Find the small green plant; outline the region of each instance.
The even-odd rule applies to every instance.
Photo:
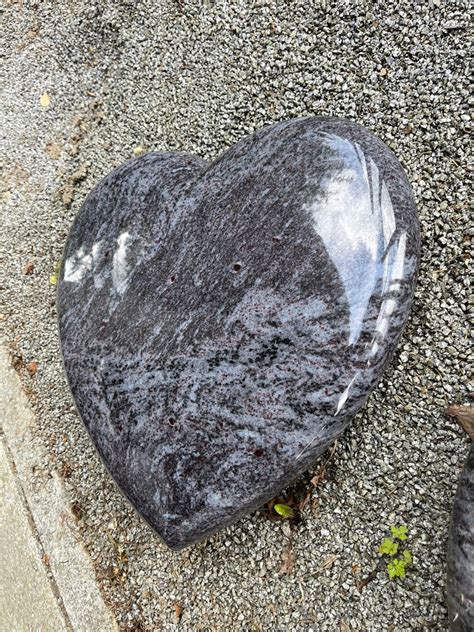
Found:
[[[387,562],[387,573],[391,581],[397,577],[402,578],[406,576],[406,568],[411,565],[413,560],[412,555],[408,548],[404,548],[401,552],[400,549],[401,544],[408,539],[408,528],[404,525],[400,525],[399,527],[393,526],[390,527],[392,538],[387,537],[383,539],[382,543],[379,547],[379,553],[390,558]]]
[[[387,564],[387,572],[390,579],[394,579],[396,577],[404,578],[406,576],[405,563],[397,558],[395,558]]]
[[[273,508],[277,514],[278,514],[284,518],[293,518],[295,515],[294,511],[289,505],[281,504],[275,504]]]
[[[379,552],[382,554],[392,556],[396,554],[398,550],[398,543],[394,542],[391,538],[384,538],[383,542],[382,543],[379,548]]]
[[[405,525],[401,525],[400,527],[393,526],[389,527],[393,537],[398,540],[403,541],[407,540],[408,529]]]

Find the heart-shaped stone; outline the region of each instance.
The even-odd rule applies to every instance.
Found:
[[[277,124],[243,139],[210,164],[198,158],[178,153],[152,153],[128,162],[109,174],[86,199],[68,238],[60,275],[58,304],[61,344],[69,383],[80,414],[98,450],[122,491],[170,547],[179,548],[206,536],[264,503],[311,465],[334,440],[360,408],[378,380],[408,317],[418,262],[419,228],[410,188],[401,166],[386,146],[359,125],[336,119],[306,118]]]

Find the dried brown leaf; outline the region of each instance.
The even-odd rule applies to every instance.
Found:
[[[474,406],[452,405],[444,412],[447,416],[456,418],[458,422],[461,426],[466,432],[473,441],[474,439]]]
[[[83,515],[83,510],[80,504],[76,501],[74,501],[71,505],[71,510],[75,518],[79,521],[82,519]]]
[[[12,366],[17,372],[21,370],[23,366],[23,358],[20,353],[15,353],[11,355],[11,362]]]
[[[310,482],[316,488],[325,478],[327,474],[327,467],[331,461],[336,451],[338,444],[337,439],[328,450],[328,455],[325,461],[319,465],[315,471],[313,476]]]
[[[70,477],[72,473],[72,469],[70,465],[66,463],[60,468],[59,475],[64,479],[68,478]]]
[[[281,517],[275,512],[273,508],[276,503],[278,502],[278,498],[276,497],[267,502],[265,506],[267,510],[266,516],[269,520],[274,521],[282,520],[281,519]]]
[[[282,523],[282,529],[283,533],[286,537],[290,538],[291,536],[292,535],[290,522],[286,521]]]
[[[376,578],[378,570],[376,569],[370,573],[364,578],[359,581],[356,581],[356,586],[360,593],[362,590],[365,586]]]
[[[293,551],[290,546],[284,548],[282,555],[282,559],[283,563],[279,570],[279,575],[289,575],[293,572],[295,560]]]
[[[314,486],[312,487],[316,487],[324,480],[326,473],[326,468],[324,464],[321,464],[316,471],[310,482]]]
[[[30,260],[25,266],[23,270],[23,272],[25,275],[29,275],[33,274],[34,268],[34,266],[32,262]]]
[[[181,618],[183,610],[183,606],[179,603],[175,603],[174,605],[175,613],[175,617],[177,622],[179,622]]]
[[[36,374],[36,373],[38,369],[38,363],[34,361],[30,361],[26,366],[26,368],[31,378],[32,377]]]
[[[309,490],[304,497],[300,502],[298,505],[298,509],[301,511],[303,511],[311,498],[312,490]]]

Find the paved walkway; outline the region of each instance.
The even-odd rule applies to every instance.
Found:
[[[118,629],[99,592],[89,556],[75,535],[75,525],[68,498],[58,475],[45,470],[46,455],[41,446],[33,442],[31,432],[35,419],[5,350],[0,347],[0,422],[1,430],[0,453],[0,632],[60,632],[64,630],[91,632],[108,632]]]

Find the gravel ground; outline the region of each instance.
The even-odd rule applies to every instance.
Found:
[[[84,541],[94,562],[101,590],[123,630],[249,630],[386,631],[446,630],[445,555],[450,506],[469,443],[455,423],[442,415],[446,405],[468,399],[469,334],[468,317],[469,222],[466,165],[469,148],[467,1],[393,2],[224,1],[120,0],[5,0],[2,27],[1,103],[2,151],[1,327],[39,418],[35,436],[49,451],[44,471],[57,470],[64,477]],[[406,167],[419,209],[423,239],[420,275],[412,317],[391,366],[366,407],[338,443],[316,488],[304,477],[299,487],[312,492],[298,525],[270,521],[261,510],[199,545],[178,553],[169,552],[133,512],[109,478],[75,412],[62,369],[57,336],[54,284],[49,283],[73,218],[91,187],[115,165],[144,150],[188,150],[210,159],[245,134],[264,125],[299,115],[339,115],[361,122],[387,142]],[[407,524],[414,563],[404,580],[389,581],[376,549],[392,524]],[[51,102],[44,108],[39,100],[46,91]]]

